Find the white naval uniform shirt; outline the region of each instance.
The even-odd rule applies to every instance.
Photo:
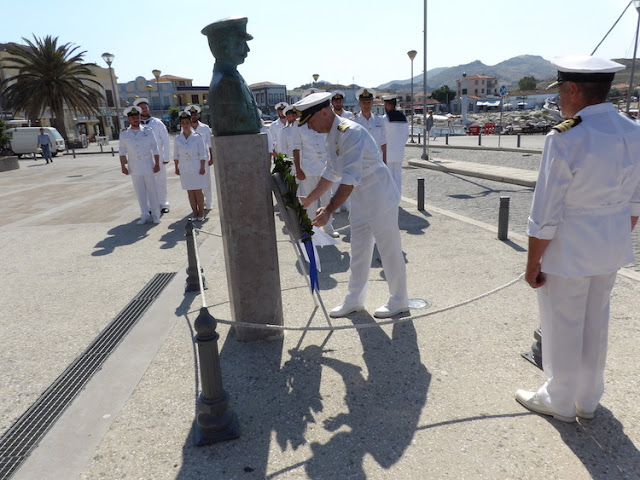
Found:
[[[537,238],[551,240],[542,257],[542,272],[568,277],[590,276],[611,273],[633,261],[630,216],[640,216],[640,127],[617,112],[612,104],[604,103],[586,107],[577,114],[583,121],[563,134],[553,130],[546,136],[540,170],[528,222],[527,235]]]
[[[341,118],[352,119],[353,121],[354,114],[351,112],[343,109],[341,114],[340,116]]]
[[[174,138],[174,160],[178,160],[178,167],[181,174],[185,173],[193,175],[200,175],[201,160],[208,158],[208,153],[203,136],[196,132],[195,133],[192,128],[192,132],[187,138],[182,132]]]
[[[327,135],[326,145],[329,158],[322,177],[335,183],[353,185],[354,188],[350,196],[351,200],[350,221],[352,225],[368,222],[379,214],[388,212],[391,207],[399,205],[400,195],[391,177],[389,170],[383,162],[382,155],[373,138],[363,127],[350,120],[336,117],[330,131]]]
[[[351,119],[366,128],[374,139],[379,149],[380,148],[387,143],[383,118],[373,113],[368,120],[360,112]]]
[[[271,148],[276,150],[277,154],[281,151],[278,146],[278,140],[280,131],[285,127],[286,123],[284,123],[278,118],[270,124],[268,128],[271,133],[273,140],[273,145],[271,145]]]
[[[155,165],[154,155],[159,155],[159,149],[153,133],[151,129],[144,126],[140,126],[140,130],[135,130],[130,127],[121,132],[119,139],[119,155],[127,157],[128,170],[131,175],[143,175],[154,174],[153,170]]]
[[[168,132],[166,127],[162,121],[155,117],[151,117],[146,120],[141,119],[141,127],[145,126],[153,131],[154,136],[158,145],[159,151],[159,158],[161,163],[168,163],[170,160],[170,141]]]
[[[390,121],[387,115],[383,116],[386,141],[387,141],[387,164],[396,163],[402,163],[404,155],[405,147],[409,134],[409,125],[407,121]]]
[[[296,133],[294,129],[298,128],[296,123],[288,125],[281,129],[278,134],[278,138],[276,143],[277,147],[277,153],[282,153],[289,158],[293,158],[293,138]]]
[[[212,131],[210,127],[202,122],[198,121],[198,126],[194,130],[192,126],[192,130],[202,136],[204,142],[205,148],[205,155],[206,153],[205,159],[207,160],[206,164],[208,165],[208,160],[210,160],[210,150],[212,143]]]
[[[305,175],[312,176],[317,176],[321,175],[325,168],[328,157],[327,153],[326,140],[327,134],[322,134],[308,128],[306,124],[300,127],[296,121],[293,127],[295,132],[293,136],[293,150],[300,150],[300,166]]]

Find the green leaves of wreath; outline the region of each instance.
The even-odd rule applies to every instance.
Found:
[[[285,181],[288,191],[284,193],[282,197],[286,207],[293,209],[296,213],[303,233],[301,240],[304,242],[310,240],[313,233],[313,225],[307,214],[306,210],[300,202],[297,195],[298,184],[296,182],[295,177],[292,173],[293,162],[289,160],[281,152],[274,160],[274,166],[271,173],[279,173]]]

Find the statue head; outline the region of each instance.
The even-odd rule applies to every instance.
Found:
[[[246,42],[254,38],[246,32],[246,27],[248,19],[245,17],[232,17],[226,19],[220,20],[209,25],[200,32],[207,37],[210,49],[216,59],[230,62],[236,65],[242,64],[250,50]]]

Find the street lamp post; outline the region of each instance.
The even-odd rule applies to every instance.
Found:
[[[417,50],[412,50],[406,53],[409,57],[411,62],[411,93],[410,97],[411,105],[411,138],[410,143],[415,143],[413,135],[414,113],[414,78],[413,61],[417,54]]]
[[[119,105],[118,94],[115,85],[112,66],[111,66],[115,56],[113,53],[106,52],[102,54],[102,59],[106,62],[109,68],[111,84],[114,98],[115,105],[115,109],[117,120],[116,126],[118,131],[123,128],[120,117],[119,112]]]
[[[159,102],[158,107],[160,112],[159,116],[162,120],[163,115],[162,114],[163,109],[162,106],[162,100],[159,85],[160,80],[159,79],[161,72],[159,69],[154,69],[152,72],[156,80],[156,85]]]
[[[423,122],[424,128],[425,140],[423,144],[423,153],[421,158],[424,160],[428,160],[429,159],[427,143],[428,143],[429,134],[426,129],[427,117],[427,0],[424,0],[424,47],[423,45],[424,50],[423,54],[424,58],[423,85],[423,96],[424,100],[423,109]]]
[[[627,96],[626,113],[629,114],[630,108],[631,98],[633,91],[633,86],[635,66],[637,49],[638,41],[638,36],[640,29],[640,0],[634,0],[633,3],[638,13],[638,18],[635,37],[633,58],[631,68],[630,78],[628,92]]]

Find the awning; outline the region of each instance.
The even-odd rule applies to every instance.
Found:
[[[500,105],[501,100],[487,100],[485,101],[479,101],[475,104],[478,106],[482,106],[495,107],[501,106]]]

